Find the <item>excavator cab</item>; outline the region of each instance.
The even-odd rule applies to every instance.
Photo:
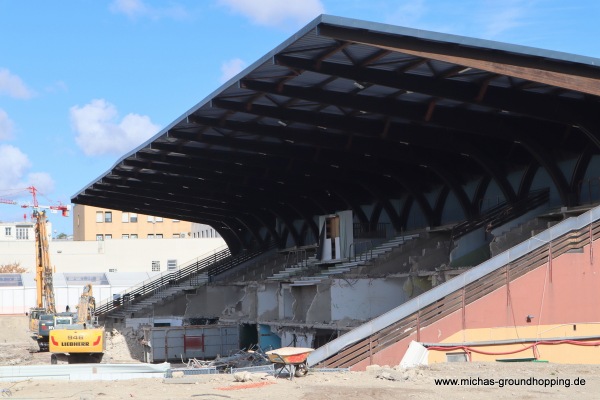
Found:
[[[47,310],[44,308],[31,308],[29,311],[29,330],[34,334],[38,334],[40,316],[44,314],[47,314]]]

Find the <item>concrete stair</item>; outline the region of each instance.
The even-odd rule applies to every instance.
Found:
[[[399,236],[381,244],[374,248],[354,257],[350,260],[331,266],[325,270],[313,276],[308,276],[300,277],[296,279],[292,279],[290,286],[305,286],[317,284],[336,275],[339,275],[350,272],[356,268],[367,265],[368,264],[381,256],[391,252],[408,241],[419,237],[418,233],[413,235]]]
[[[139,301],[132,301],[122,307],[107,315],[107,318],[113,318],[118,319],[129,318],[133,316],[137,313],[150,311],[155,304],[160,304],[177,295],[187,290],[192,290],[207,283],[209,280],[208,274],[204,273],[189,279],[174,286],[162,287],[151,296]]]
[[[288,280],[293,277],[301,274],[311,269],[316,265],[318,261],[315,256],[310,256],[305,261],[300,264],[295,264],[284,269],[268,277],[267,276],[267,280],[275,281],[284,280]]]

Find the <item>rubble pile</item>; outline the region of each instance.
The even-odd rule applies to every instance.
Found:
[[[376,377],[377,379],[393,381],[415,381],[424,377],[425,375],[424,370],[428,367],[422,367],[422,366],[410,368],[405,368],[398,365],[393,367],[387,366],[380,366],[375,364],[366,367],[366,372]]]
[[[229,372],[236,369],[244,368],[259,367],[257,366],[271,365],[271,363],[260,347],[254,350],[241,350],[229,356],[219,356],[212,360],[200,360],[193,358],[188,360],[186,369],[214,369],[218,372]]]
[[[141,343],[141,338],[139,333],[130,328],[120,331],[116,329],[112,329],[107,335],[107,340],[106,351],[102,361],[105,363],[132,362],[143,361],[143,347]]]

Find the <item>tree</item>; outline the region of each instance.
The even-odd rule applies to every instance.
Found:
[[[0,273],[26,273],[28,269],[21,267],[19,262],[12,262],[14,263],[4,265],[0,265]]]

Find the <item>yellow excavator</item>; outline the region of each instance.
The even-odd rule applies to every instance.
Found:
[[[40,333],[40,319],[42,315],[52,315],[56,314],[55,300],[53,284],[53,272],[49,257],[49,246],[46,225],[46,215],[45,211],[40,211],[34,208],[33,217],[36,221],[35,225],[36,265],[36,273],[35,277],[36,285],[36,295],[37,305],[29,310],[29,328],[36,338],[42,351],[47,348],[47,336]]]
[[[59,361],[66,361],[69,363],[100,363],[106,348],[105,328],[98,325],[98,319],[95,315],[95,300],[93,296],[92,287],[91,283],[84,286],[77,308],[77,312],[70,317],[68,315],[56,316],[54,328],[49,333],[49,350],[51,353],[51,364],[58,364]]]
[[[35,222],[34,234],[35,238],[35,252],[36,268],[35,272],[36,290],[36,305],[29,309],[29,329],[33,336],[37,341],[41,352],[48,350],[49,331],[52,329],[58,315],[56,311],[55,299],[53,281],[53,268],[50,262],[46,212],[40,209],[49,209],[53,211],[60,211],[63,217],[69,216],[70,206],[60,204],[58,205],[39,205],[37,199],[37,189],[31,186],[26,189],[31,193],[33,200],[33,204],[20,204],[22,208],[32,208],[32,218]],[[13,200],[0,198],[0,203],[18,205],[17,201]]]

